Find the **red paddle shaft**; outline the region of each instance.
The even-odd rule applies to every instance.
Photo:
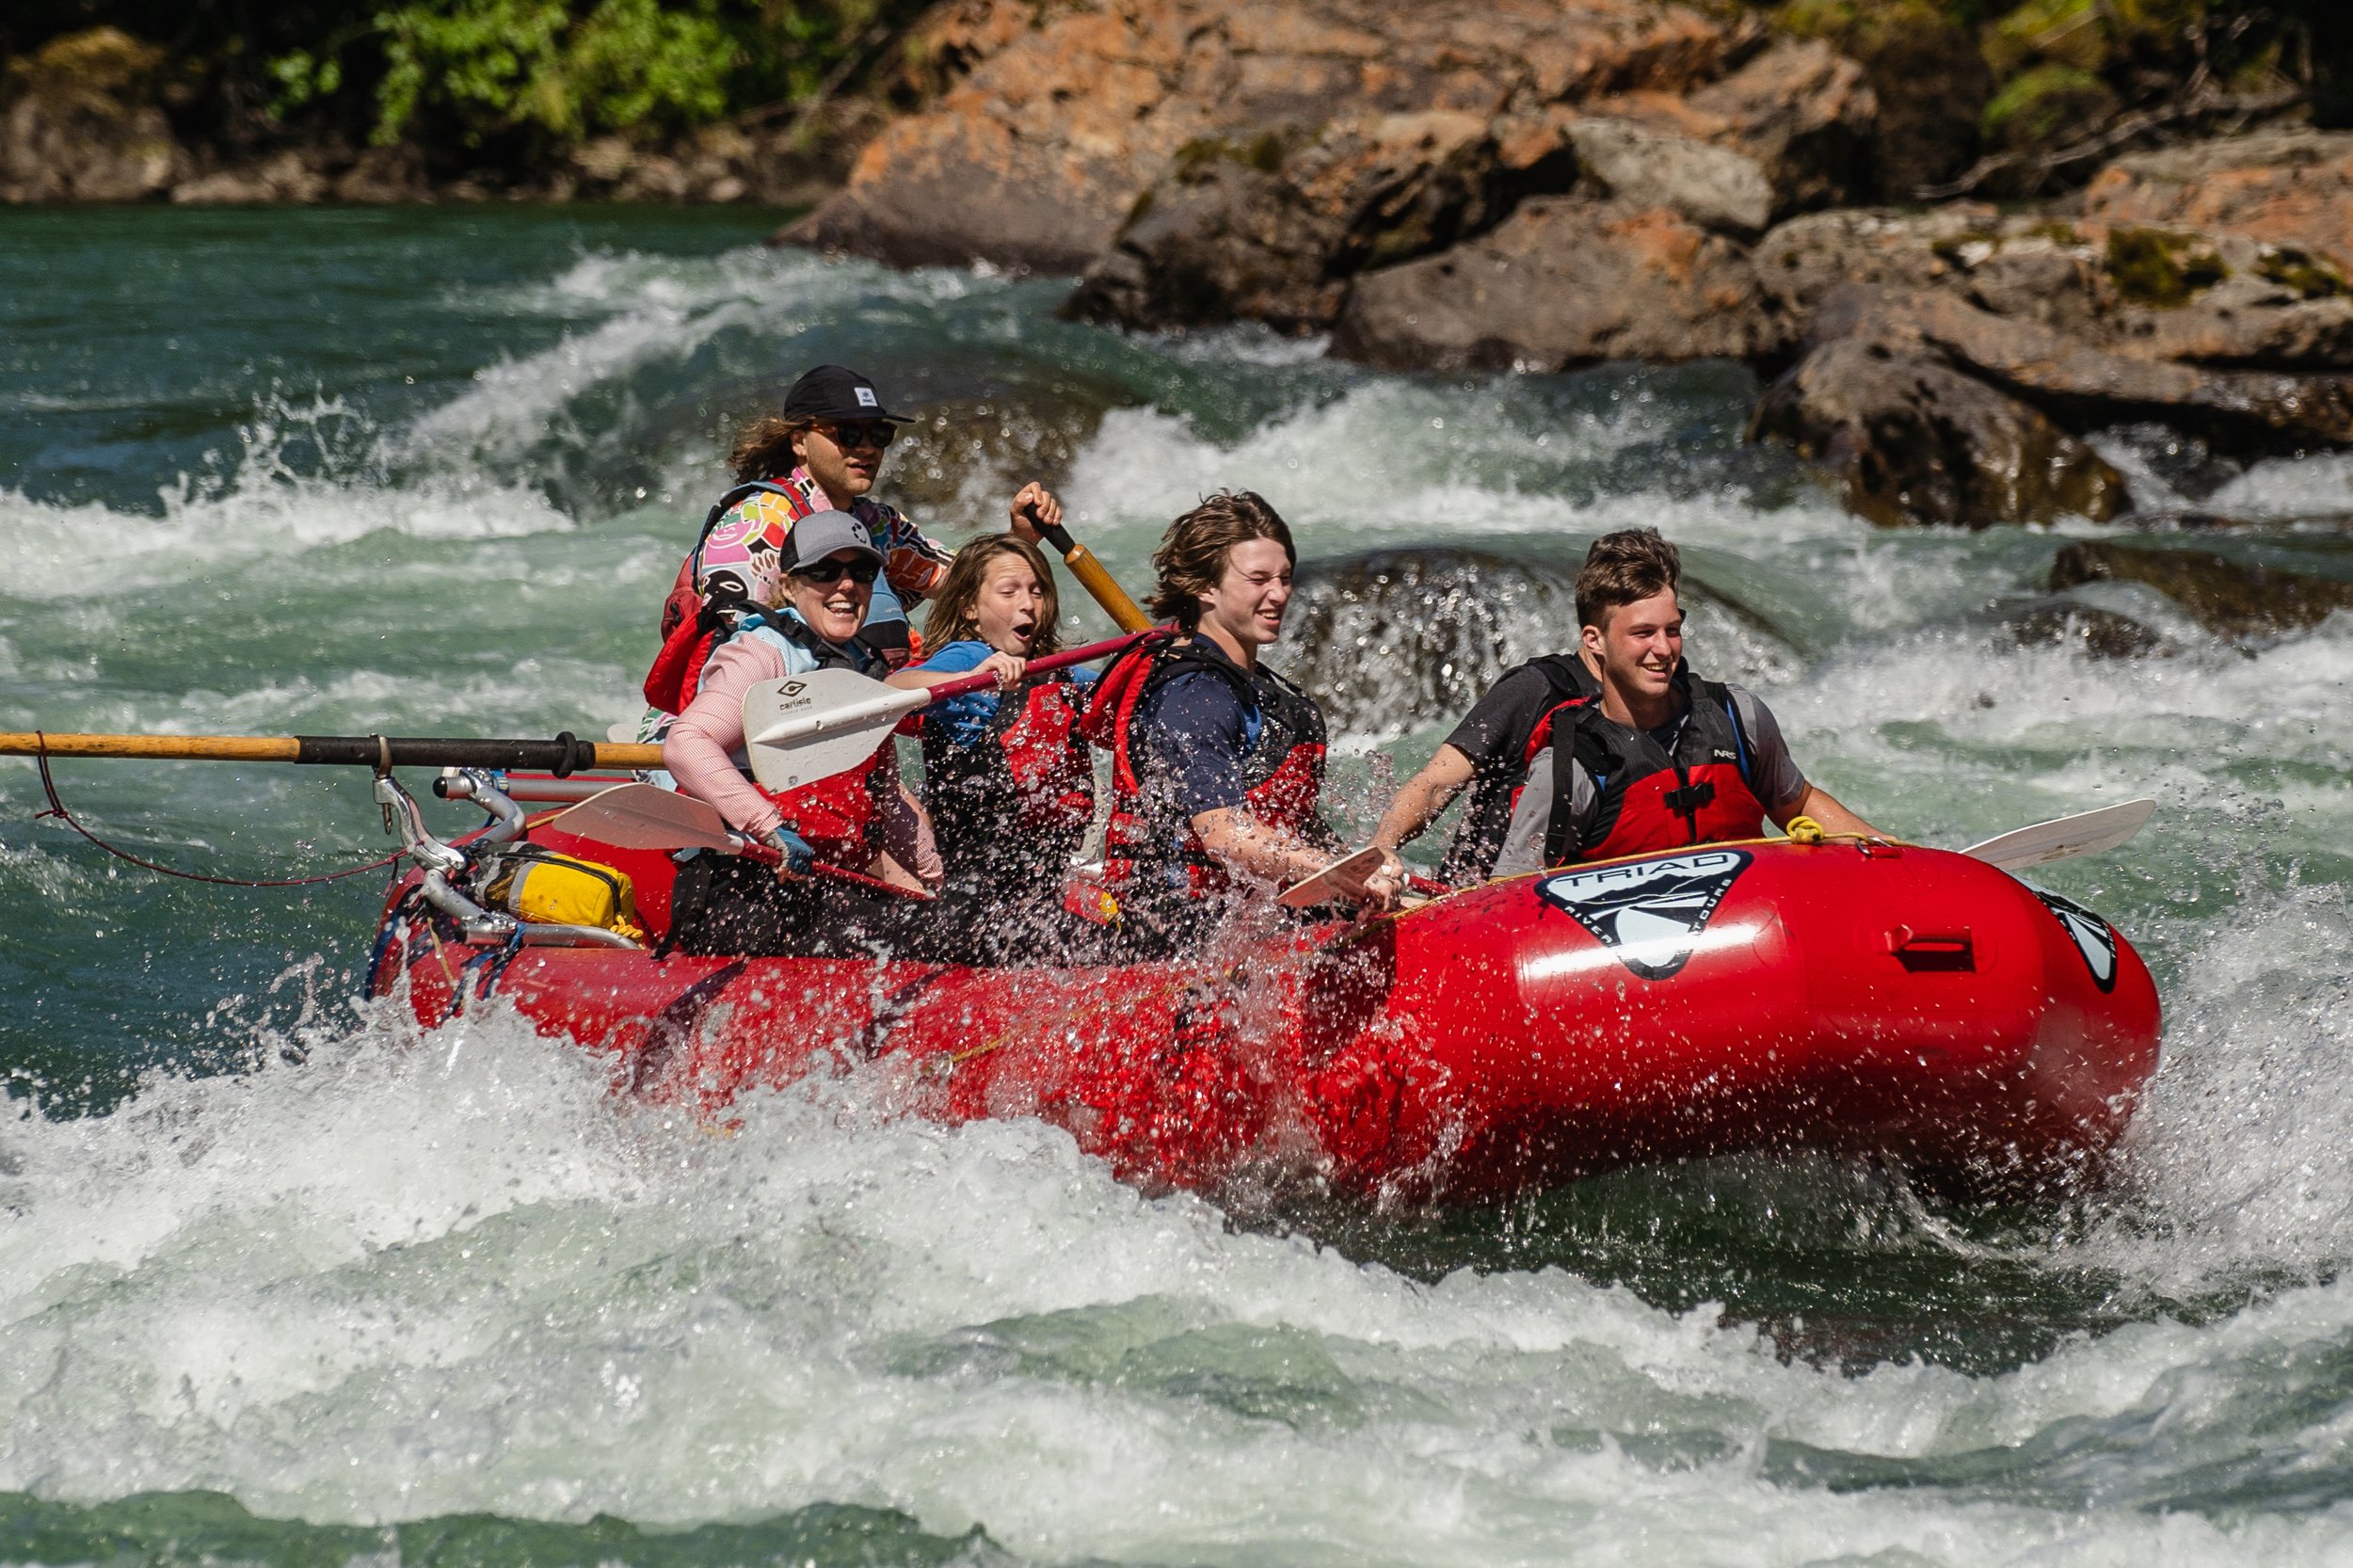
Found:
[[[1117,655],[1144,642],[1175,636],[1174,627],[1155,627],[1143,632],[1128,633],[1027,662],[1025,677],[1048,673],[1104,657]],[[996,688],[999,682],[994,675],[977,674],[928,687],[929,705],[953,697]]]
[[[810,866],[810,873],[818,877],[847,882],[902,898],[921,899],[929,896],[873,876],[818,861]],[[782,856],[768,844],[748,840],[736,853],[761,864],[776,866],[781,862]]]

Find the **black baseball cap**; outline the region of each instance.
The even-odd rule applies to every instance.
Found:
[[[874,384],[868,378],[840,365],[820,365],[803,374],[787,392],[782,415],[787,419],[874,420],[909,424],[909,418],[888,411]]]

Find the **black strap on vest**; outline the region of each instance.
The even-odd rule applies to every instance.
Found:
[[[1727,686],[1684,673],[1677,678],[1686,700],[1673,738],[1663,747],[1649,731],[1635,730],[1605,717],[1597,700],[1566,710],[1572,733],[1564,738],[1557,717],[1553,740],[1554,793],[1545,834],[1545,864],[1564,865],[1592,846],[1573,807],[1573,779],[1561,772],[1564,739],[1570,760],[1593,778],[1598,799],[1595,819],[1606,836],[1617,814],[1610,808],[1631,784],[1658,771],[1673,770],[1678,786],[1660,796],[1663,806],[1685,820],[1689,840],[1699,840],[1699,813],[1716,800],[1715,783],[1689,777],[1693,760],[1713,761],[1719,723],[1729,735],[1740,776],[1753,792],[1751,749]]]

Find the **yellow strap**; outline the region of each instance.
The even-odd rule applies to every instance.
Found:
[[[1826,836],[1825,830],[1813,818],[1801,815],[1790,818],[1785,825],[1785,832],[1789,840],[1801,844],[1817,844],[1823,841]]]

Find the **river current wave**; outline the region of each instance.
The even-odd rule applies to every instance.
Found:
[[[1753,383],[1726,365],[1472,379],[1377,376],[1254,328],[1153,341],[1057,322],[1055,282],[879,269],[761,249],[743,215],[30,213],[0,229],[0,728],[586,734],[632,714],[655,605],[720,474],[723,432],[802,364],[844,360],[931,414],[895,451],[886,490],[951,540],[994,525],[1020,478],[1048,477],[1108,565],[1134,583],[1165,520],[1221,484],[1261,489],[1301,534],[1311,641],[1280,656],[1335,696],[1341,815],[1360,822],[1497,667],[1558,641],[1567,575],[1594,533],[1654,523],[1688,548],[1695,664],[1755,686],[1813,776],[1889,827],[1940,844],[2143,793],[2162,809],[2130,851],[2037,873],[2113,919],[2151,961],[2167,1004],[2166,1058],[2107,1192],[2055,1214],[1949,1208],[1882,1172],[1798,1159],[1625,1173],[1537,1201],[1462,1214],[1276,1211],[1133,1192],[1038,1123],[937,1128],[895,1117],[888,1081],[856,1074],[763,1097],[714,1128],[616,1100],[600,1064],[493,1006],[435,1033],[352,993],[380,881],[254,893],[156,882],[43,824],[32,769],[0,765],[0,882],[16,915],[1,946],[0,1559],[24,1561],[1855,1563],[2339,1562],[2353,1551],[2353,1169],[2342,1131],[2353,1117],[2353,618],[2228,645],[2142,589],[2081,591],[2163,632],[2165,652],[2121,662],[2010,632],[2073,531],[1883,534],[1851,519],[1785,454],[1738,442]],[[329,869],[382,850],[362,781],[306,769],[60,764],[69,803],[128,848],[193,869],[255,876]],[[2235,465],[2116,431],[2155,520],[2200,510],[2241,522],[2189,542],[2292,569],[2352,576],[2353,464],[2323,456]]]

